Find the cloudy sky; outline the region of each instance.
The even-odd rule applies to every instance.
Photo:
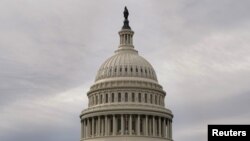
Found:
[[[250,124],[250,118],[250,14],[250,1],[246,0],[151,0],[37,0],[0,0],[0,141],[7,141],[79,141],[80,135],[80,124],[79,115],[82,109],[87,107],[87,100],[86,93],[93,83],[98,68],[106,58],[112,55],[119,42],[118,32],[122,26],[124,5],[128,7],[130,14],[129,18],[131,27],[135,31],[134,44],[139,53],[147,59],[155,68],[159,82],[167,92],[166,102],[168,107],[173,111],[175,117],[173,125],[175,141],[205,141],[207,137],[207,124]]]

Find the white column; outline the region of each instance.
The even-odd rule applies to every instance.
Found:
[[[85,119],[84,126],[84,130],[85,130],[84,134],[84,138],[87,138],[87,119]]]
[[[106,114],[105,117],[105,133],[104,131],[106,137],[108,134],[107,135],[108,131],[108,127],[107,129],[108,126],[107,123],[108,125],[107,116]]]
[[[98,124],[97,126],[98,122],[94,117],[94,136],[97,136],[97,128]]]
[[[92,134],[91,134],[93,138],[94,136],[94,117],[92,117]]]
[[[159,137],[163,136],[161,134],[161,127],[162,129],[161,125],[162,127],[161,121],[161,117],[158,117],[158,125]]]
[[[110,135],[110,129],[111,123],[110,125],[111,121],[110,123],[110,119],[111,118],[107,117],[107,134]]]
[[[120,45],[121,43],[121,39],[122,39],[120,34]]]
[[[152,121],[151,123],[151,117],[149,115],[148,120],[149,121],[148,124],[149,122],[148,127],[148,133],[151,137],[152,133],[151,135],[152,131],[151,133],[152,129],[152,125],[151,127],[152,123],[151,125]]]
[[[105,132],[104,131],[104,119],[101,118],[101,134],[103,137]]]
[[[128,33],[128,44],[130,44],[130,35]]]
[[[84,119],[83,124],[83,138],[86,138],[86,127],[85,124],[86,126],[85,122],[86,124],[86,119]]]
[[[138,115],[137,124],[137,135],[140,135],[140,115]]]
[[[130,113],[129,118],[129,135],[132,135],[132,115]]]
[[[163,138],[167,137],[166,136],[166,119],[167,118],[163,117],[163,133],[162,131],[163,135]]]
[[[170,139],[172,139],[172,120],[170,120]]]
[[[91,136],[90,135],[90,119],[88,117],[87,122],[87,137]]]
[[[118,122],[116,114],[115,116],[114,114],[115,118],[115,123],[114,128],[115,134],[116,136],[118,131],[117,130],[117,122]]]
[[[142,123],[142,130],[141,128],[142,132],[142,135],[145,135],[145,120],[144,116],[141,116],[141,123],[142,121],[141,125]]]
[[[121,115],[121,135],[125,134],[124,133],[124,117],[123,116],[125,115]]]
[[[167,121],[167,137],[170,138],[170,122],[168,118]]]
[[[120,42],[121,46],[123,43],[123,35],[120,35],[121,44]]]
[[[81,138],[85,138],[85,119],[84,119],[82,124],[83,128],[83,132],[82,130],[83,137]]]
[[[125,36],[124,38],[125,35],[123,33],[122,38],[122,43],[124,46]]]
[[[116,124],[115,119],[115,115],[113,115],[113,135],[116,135],[116,128],[115,130]]]
[[[127,40],[126,39],[126,44],[128,44],[128,34],[126,34]]]
[[[100,120],[100,116],[98,116],[98,120],[97,129],[97,136],[100,136],[100,127],[101,129]]]
[[[133,35],[131,35],[131,46],[133,43]]]
[[[171,129],[170,128],[171,124],[170,119],[168,119],[168,123],[169,123],[168,127],[169,133],[168,131],[169,135],[169,138],[171,138]]]
[[[155,136],[156,131],[155,128],[156,130],[155,125],[155,117],[153,115],[152,119],[153,125],[153,136]]]
[[[132,45],[132,35],[128,36],[130,37],[129,40],[130,41],[129,44]]]
[[[148,136],[148,115],[146,115],[145,123],[146,121],[145,126],[145,135]]]
[[[81,123],[81,138],[84,138],[84,124],[83,126],[84,120],[82,118]]]

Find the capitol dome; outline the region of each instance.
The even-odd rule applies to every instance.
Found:
[[[88,99],[88,108],[84,109],[80,114],[81,122],[81,141],[161,141],[173,141],[172,136],[172,121],[173,115],[170,109],[165,108],[165,101],[166,93],[161,85],[158,83],[155,71],[151,64],[145,59],[139,55],[137,50],[134,49],[133,42],[133,37],[134,33],[129,26],[128,15],[127,9],[125,7],[124,16],[125,18],[123,27],[119,33],[120,39],[120,44],[114,55],[109,58],[102,64],[97,73],[94,84],[92,85],[87,93]]]
[[[156,74],[152,66],[147,60],[140,56],[139,56],[137,51],[132,48],[128,49],[123,49],[123,47],[122,47],[116,51],[114,55],[106,60],[100,67],[96,77],[96,81],[102,80],[103,79],[119,77],[139,77],[153,80],[157,83],[157,79]]]

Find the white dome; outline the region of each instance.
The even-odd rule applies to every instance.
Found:
[[[116,51],[116,54],[106,60],[100,67],[96,77],[96,81],[103,79],[115,77],[140,77],[149,79],[153,80],[157,82],[157,78],[154,70],[152,66],[147,60],[142,57],[138,55],[137,51],[132,48],[124,50],[124,49]]]
[[[138,54],[133,45],[133,36],[134,32],[130,28],[128,19],[128,11],[125,6],[124,15],[124,25],[119,33],[120,37],[120,44],[114,55],[107,59],[101,66],[98,71],[95,82],[87,93],[89,103],[88,104],[88,108],[83,110],[80,115],[81,121],[81,141],[123,141],[127,140],[134,141],[173,141],[172,136],[172,121],[173,115],[171,111],[165,107],[165,101],[164,101],[166,94],[162,87],[157,81],[156,74],[151,64],[147,60],[140,56]]]

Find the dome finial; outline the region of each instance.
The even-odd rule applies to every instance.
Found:
[[[122,28],[123,29],[131,29],[129,25],[128,17],[129,13],[127,7],[125,6],[123,14],[124,14],[124,19],[125,17],[124,22],[124,24]]]
[[[124,18],[127,19],[129,14],[127,7],[125,6],[123,14],[124,14]]]

